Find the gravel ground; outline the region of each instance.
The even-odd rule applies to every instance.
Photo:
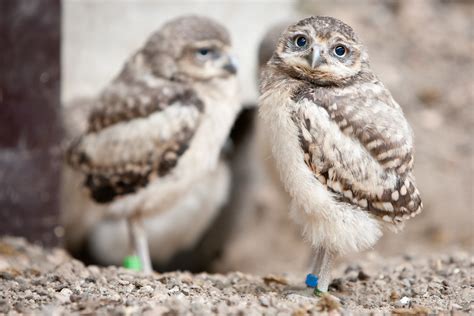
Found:
[[[316,314],[320,312],[338,313],[389,312],[403,314],[420,314],[444,312],[474,312],[472,273],[474,266],[474,256],[460,250],[450,250],[445,253],[426,256],[406,255],[400,257],[384,258],[372,252],[350,264],[341,264],[335,272],[329,295],[319,298],[313,296],[310,289],[305,289],[301,281],[302,276],[275,275],[257,276],[236,272],[225,274],[191,274],[187,272],[158,273],[149,276],[115,267],[100,268],[96,266],[86,266],[79,261],[70,258],[68,254],[60,249],[47,250],[18,238],[5,237],[0,240],[0,313],[13,314],[21,313],[48,314],[92,313],[129,315],[138,314],[160,315],[211,314],[270,314],[297,315]]]

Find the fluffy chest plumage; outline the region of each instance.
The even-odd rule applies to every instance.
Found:
[[[219,158],[220,152],[228,136],[233,123],[240,109],[240,105],[235,82],[229,81],[223,81],[212,90],[207,87],[195,86],[197,93],[204,104],[204,112],[202,116],[200,124],[189,146],[189,150],[185,153],[178,163],[176,167],[178,173],[183,169],[191,174],[215,168]],[[185,176],[189,177],[189,174]]]
[[[317,179],[305,163],[304,154],[303,150],[300,144],[300,133],[298,127],[293,118],[295,112],[300,107],[292,99],[289,90],[274,89],[262,95],[260,105],[260,113],[265,125],[268,129],[267,134],[272,145],[272,152],[279,170],[281,179],[286,189],[297,203],[301,206],[312,212],[316,210],[329,211],[334,202],[330,192],[325,189]],[[324,114],[322,113],[321,120],[324,120]]]

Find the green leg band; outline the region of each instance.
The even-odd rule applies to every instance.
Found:
[[[127,256],[124,258],[123,265],[125,268],[136,271],[141,271],[142,269],[142,265],[139,257],[135,255],[130,255],[132,256]]]
[[[325,293],[327,292],[320,291],[318,288],[315,288],[313,293],[314,293],[315,296],[320,297]]]

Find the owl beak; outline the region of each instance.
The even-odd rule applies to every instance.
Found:
[[[229,55],[228,61],[227,62],[223,67],[225,70],[232,74],[236,74],[238,69],[238,62],[234,55]]]
[[[313,69],[317,67],[321,62],[321,47],[317,45],[315,45],[311,48],[311,52],[308,56],[308,61]]]

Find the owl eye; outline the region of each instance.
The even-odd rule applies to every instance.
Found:
[[[339,45],[334,48],[334,52],[338,57],[342,57],[346,54],[347,50],[344,46],[340,45]]]
[[[209,54],[210,50],[207,48],[200,48],[202,49],[198,49],[197,53],[202,56],[205,56]]]
[[[301,48],[305,47],[306,46],[308,41],[306,37],[300,35],[295,38],[295,42],[296,46],[300,47]]]

